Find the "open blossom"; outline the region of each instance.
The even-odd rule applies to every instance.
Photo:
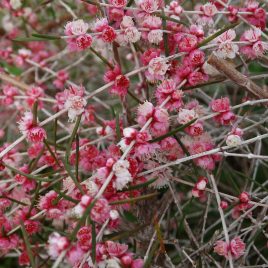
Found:
[[[3,102],[5,105],[9,105],[14,103],[14,97],[20,94],[19,93],[19,92],[17,88],[13,86],[9,85],[4,85],[3,88],[3,93],[5,97],[3,100]]]
[[[214,117],[215,121],[219,123],[219,124],[226,125],[230,124],[231,122],[235,120],[236,117],[230,109],[230,102],[228,98],[226,97],[218,99],[212,101],[211,104],[211,108],[213,112],[216,112],[220,114]]]
[[[64,104],[64,108],[68,110],[68,116],[71,122],[72,121],[77,117],[77,116],[82,114],[84,111],[85,107],[87,103],[86,99],[83,96],[85,91],[83,87],[78,88],[72,87],[70,87],[69,90],[65,90],[67,96],[66,100]]]
[[[261,41],[261,30],[257,28],[255,29],[250,29],[244,32],[244,33],[241,37],[241,41],[245,41],[250,43],[241,47],[240,49],[241,53],[245,54],[248,58],[253,59],[263,55],[266,50],[268,50],[268,46],[266,42]]]
[[[203,5],[199,4],[198,3],[195,7],[195,10],[203,12],[201,13],[203,14],[199,14],[195,16],[196,18],[197,23],[203,25],[207,25],[205,24],[212,25],[213,23],[213,18],[217,12],[218,11],[216,6],[212,3],[207,3]]]
[[[182,138],[182,141],[188,150],[191,155],[197,154],[214,149],[214,145],[210,136],[206,133],[202,133],[202,135],[199,135],[191,137],[186,137],[186,136]],[[219,159],[216,155],[206,155],[197,158],[193,160],[196,164],[197,165],[207,170],[213,170],[215,167],[215,162],[220,160]]]
[[[65,33],[68,35],[81,35],[86,34],[90,26],[81,19],[78,20],[70,22],[67,23],[65,27]]]
[[[165,109],[156,107],[156,109],[151,102],[146,102],[145,103],[140,105],[137,112],[137,121],[141,127],[152,117],[152,121],[150,125],[150,130],[154,136],[155,134],[156,136],[165,134],[167,132],[169,125],[169,120],[168,113]]]
[[[91,46],[93,40],[91,36],[87,33],[89,27],[88,23],[86,23],[81,19],[78,20],[70,22],[68,22],[65,27],[65,34],[70,37],[67,40],[70,50],[82,50],[87,48]]]
[[[196,48],[198,44],[198,39],[195,35],[189,34],[179,34],[175,35],[175,40],[177,41],[178,47],[180,52],[189,52],[195,49],[197,49]]]
[[[152,13],[156,11],[157,9],[158,11],[159,5],[159,0],[137,0],[136,2],[138,7],[139,7],[144,11],[147,13]]]
[[[110,1],[113,6],[119,8],[125,7],[127,4],[127,0],[112,0]]]
[[[245,250],[245,243],[238,237],[236,237],[230,241],[229,245],[224,241],[221,240],[216,242],[215,246],[214,247],[214,252],[215,252],[220,255],[223,256],[228,259],[229,252],[233,258],[236,259],[237,259],[243,255]]]
[[[183,124],[183,125],[188,123],[199,116],[197,114],[195,111],[196,110],[181,109],[178,114],[177,120],[179,124]]]
[[[135,141],[134,148],[130,151],[133,152],[133,155],[140,158],[150,156],[153,152],[154,154],[155,150],[159,148],[158,144],[156,143],[149,143],[149,142],[152,138],[150,134],[146,131],[137,131],[136,129],[128,127],[123,130],[123,134],[124,138],[120,141],[119,145],[121,150],[125,152],[130,144],[134,141]]]
[[[124,30],[124,37],[126,41],[130,43],[134,43],[140,40],[141,34],[136,27],[129,27]]]
[[[69,242],[67,238],[63,236],[62,236],[58,233],[54,232],[49,236],[48,243],[48,253],[52,259],[56,259],[61,253],[64,250],[69,246]]]
[[[158,105],[161,105],[169,96],[169,100],[166,104],[165,107],[169,110],[175,110],[179,108],[183,105],[182,96],[183,98],[183,93],[181,90],[177,90],[176,88],[176,84],[173,80],[169,79],[165,80],[157,87],[155,95],[156,96]]]
[[[150,80],[163,80],[164,78],[164,76],[169,68],[170,65],[168,64],[166,59],[161,57],[158,57],[151,59],[150,63],[149,61],[148,72],[146,72],[147,78]]]
[[[113,170],[115,174],[116,178],[116,179],[114,183],[114,187],[118,190],[122,190],[127,184],[133,180],[133,179],[128,169],[130,166],[128,161],[126,160],[118,160],[113,166]]]
[[[27,136],[27,138],[30,142],[39,143],[37,142],[42,142],[46,137],[46,132],[42,127],[38,126],[37,122],[34,122],[33,114],[30,112],[25,112],[22,118],[19,122],[19,129],[22,134]]]
[[[155,44],[159,44],[163,39],[163,31],[161,30],[153,30],[149,32],[148,37],[148,41],[151,43]]]
[[[240,11],[249,12],[249,14],[246,14],[242,16],[251,24],[259,28],[264,29],[266,26],[266,10],[263,8],[258,5],[260,5],[259,1],[251,0],[246,0],[245,3],[245,7],[240,9],[242,10]]]
[[[129,85],[129,80],[126,76],[122,74],[120,67],[117,65],[113,68],[115,69],[110,69],[105,73],[104,77],[104,81],[108,83],[110,82],[114,82],[110,90],[111,93],[122,97],[126,96]]]
[[[236,35],[235,31],[232,28],[221,35],[216,39],[216,43],[218,44],[218,47],[215,53],[218,57],[223,58],[223,59],[228,58],[232,59],[235,58],[236,54],[238,53],[239,49],[238,45],[234,44],[233,41],[235,39]]]

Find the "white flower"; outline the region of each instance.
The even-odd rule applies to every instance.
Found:
[[[129,138],[133,137],[133,135],[137,132],[134,128],[128,127],[129,128],[124,128],[123,131],[123,135],[124,137]]]
[[[169,64],[166,63],[166,59],[165,59],[161,57],[155,57],[157,58],[153,58],[149,63],[148,70],[151,75],[165,75],[169,67]]]
[[[27,135],[28,134],[28,130],[31,128],[33,121],[33,114],[30,112],[25,112],[22,118],[18,123],[19,125],[18,127],[20,131],[23,135]]]
[[[141,34],[137,29],[136,27],[129,27],[124,30],[124,34],[126,41],[131,42],[129,43],[134,43],[138,41],[139,39],[140,41]]]
[[[231,134],[231,135],[228,136],[226,140],[226,144],[229,146],[236,146],[240,145],[242,141],[240,136]]]
[[[49,236],[48,243],[48,254],[52,257],[50,258],[56,259],[63,250],[68,247],[68,242],[67,238],[62,236],[58,233],[54,232]]]
[[[68,116],[71,122],[72,121],[76,118],[76,117],[84,112],[84,108],[87,102],[86,103],[86,99],[80,96],[76,95],[70,95],[67,99],[64,105],[64,108],[68,109]]]
[[[229,30],[220,35],[216,40],[217,43],[222,43],[227,41],[231,41],[235,39],[236,35],[236,32],[232,29]]]
[[[128,147],[127,143],[126,145],[126,140],[125,139],[121,139],[121,140],[118,145],[119,145],[119,146],[121,150],[121,151],[125,152]]]
[[[150,43],[159,44],[163,39],[163,31],[161,30],[153,30],[149,32],[148,36],[148,40]]]
[[[136,5],[140,6],[141,9],[147,13],[152,13],[156,11],[159,7],[159,1],[157,0],[139,0],[135,2],[138,4]]]
[[[208,16],[209,17],[213,17],[217,12],[218,11],[216,6],[215,5],[210,3],[206,3],[206,4],[202,6],[202,8],[204,15]]]
[[[23,49],[19,49],[18,52],[19,55],[25,58],[31,56],[32,54],[32,52],[30,50],[22,48]]]
[[[66,28],[66,29],[70,30],[70,32],[74,35],[81,35],[86,34],[87,31],[89,27],[88,23],[86,23],[81,19],[78,20],[70,22],[67,23]]]
[[[111,210],[110,213],[110,218],[113,220],[115,220],[119,218],[119,214],[117,210]]]
[[[207,181],[203,179],[201,180],[200,181],[196,183],[196,188],[199,190],[205,190],[207,182],[205,182]]]
[[[106,266],[104,267],[109,268],[121,268],[121,266],[117,260],[113,258],[114,259],[110,259],[106,260]]]
[[[258,28],[254,28],[256,29],[251,29],[246,31],[244,34],[245,39],[248,40],[248,41],[253,43],[258,41],[261,36],[261,32],[262,33],[260,29]]]
[[[134,27],[134,23],[132,17],[128,16],[124,16],[120,25],[121,29],[125,29],[130,27]]]
[[[12,8],[12,9],[16,10],[20,8],[21,8],[22,4],[20,0],[10,0],[10,4]]]
[[[179,124],[184,124],[182,125],[186,124],[192,120],[198,117],[198,116],[194,110],[182,109],[181,109],[178,114],[177,120]]]
[[[225,59],[228,58],[232,59],[236,57],[237,52],[238,54],[239,49],[238,45],[237,45],[230,41],[226,41],[226,42],[221,43],[215,53],[218,57]]]
[[[85,209],[82,205],[78,204],[76,206],[72,208],[72,212],[71,215],[72,213],[75,217],[80,218],[82,217],[85,211]]]
[[[99,189],[99,188],[95,182],[91,180],[90,181],[86,181],[85,184],[86,187],[88,191],[88,194],[91,196],[95,196],[97,193]]]
[[[114,187],[118,190],[122,190],[127,184],[133,180],[133,179],[129,171],[128,170],[129,166],[129,162],[126,160],[118,160],[113,166],[113,170],[115,174],[116,178],[115,182],[114,183]]]
[[[8,15],[6,15],[2,18],[2,22],[1,24],[3,28],[6,32],[11,32],[15,27],[15,26],[11,20],[9,13]]]

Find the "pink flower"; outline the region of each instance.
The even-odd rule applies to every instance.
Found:
[[[65,70],[61,70],[57,72],[57,78],[53,81],[53,85],[58,88],[61,89],[63,88],[65,83],[69,78],[69,75]]]
[[[38,124],[33,122],[33,114],[30,112],[25,112],[22,118],[19,122],[19,129],[22,134],[27,136],[28,141],[35,143],[38,143],[43,141],[47,137],[46,132],[42,127],[38,126]]]
[[[237,259],[243,255],[245,250],[245,244],[239,237],[235,237],[235,238],[231,240],[229,245],[224,241],[221,240],[216,242],[215,246],[214,247],[214,252],[215,252],[219,255],[224,256],[225,258],[229,258],[228,257],[229,252],[233,258],[236,259]]]
[[[48,253],[52,259],[56,259],[60,254],[60,253],[68,247],[69,243],[67,238],[55,232],[49,236],[48,243]]]
[[[195,35],[187,34],[183,34],[185,35],[180,36],[182,35],[177,36],[178,47],[180,52],[189,52],[193,50],[197,47],[198,41],[197,37]]]
[[[183,92],[180,90],[176,90],[176,83],[172,80],[165,80],[157,87],[155,95],[156,96],[158,105],[161,105],[169,96],[170,100],[166,103],[165,107],[169,110],[175,110],[179,108],[183,105],[182,96],[183,98]]]
[[[156,11],[159,7],[159,1],[157,0],[139,0],[137,4],[141,9],[147,13],[152,13]]]
[[[128,248],[129,247],[125,244],[122,244],[111,241],[106,241],[108,242],[105,242],[106,249],[108,253],[111,257],[120,257],[127,252]]]
[[[133,179],[128,169],[129,169],[130,165],[128,161],[126,160],[118,160],[113,166],[113,170],[115,174],[116,178],[115,182],[114,183],[114,188],[118,189],[116,190],[122,190],[130,181],[131,183]]]
[[[40,97],[44,97],[44,90],[40,87],[32,87],[26,91],[26,94],[28,97],[26,101],[30,108],[31,108],[36,101],[38,101],[38,105],[41,109],[43,105],[42,101],[38,100]]]
[[[228,258],[228,244],[224,241],[220,240],[216,242],[214,248],[214,253],[215,251],[218,255],[223,256],[227,258]]]
[[[259,3],[257,1],[251,0],[247,0],[245,3],[246,7],[241,9],[241,11],[249,12],[253,14],[248,14],[242,16],[249,22],[249,23],[259,28],[264,29],[266,25],[266,13],[265,9],[259,7]]]
[[[103,198],[102,198],[97,201],[92,209],[90,214],[92,219],[93,220],[98,223],[101,224],[103,224],[110,216],[110,211],[111,209],[107,200]]]
[[[47,137],[46,132],[42,127],[36,126],[38,127],[32,127],[32,128],[28,130],[27,134],[27,138],[30,142],[37,143],[42,142]]]
[[[24,223],[25,227],[26,230],[29,235],[30,235],[34,234],[38,232],[40,228],[40,223],[37,221],[30,220],[26,220]]]
[[[109,43],[113,42],[116,38],[116,33],[114,29],[112,29],[114,28],[110,26],[106,26],[102,32],[102,33],[101,37],[103,41]]]
[[[65,90],[65,91],[67,98],[64,104],[64,109],[65,107],[68,111],[68,116],[71,122],[72,121],[77,117],[77,116],[82,114],[84,111],[86,103],[87,103],[85,98],[83,97],[85,89],[82,87],[78,88],[72,87],[70,87],[69,90]]]
[[[126,6],[127,2],[126,0],[110,0],[111,3],[114,7],[121,8]]]
[[[159,57],[155,57],[157,58],[153,58],[149,63],[148,70],[147,75],[148,73],[148,77],[147,78],[151,80],[163,80],[164,76],[166,73],[169,67],[169,64],[167,64],[167,60],[165,58]]]
[[[86,34],[88,29],[89,29],[89,25],[86,23],[81,19],[78,20],[70,22],[67,23],[65,27],[65,34],[69,36],[75,35],[79,36],[80,35]]]
[[[232,41],[235,39],[236,35],[235,31],[232,29],[230,29],[218,37],[216,40],[219,46],[215,53],[218,57],[223,58],[227,58],[234,59],[239,50],[239,47],[235,44]]]
[[[92,42],[92,37],[88,34],[87,33],[89,26],[88,24],[83,21],[84,20],[79,19],[79,20],[68,22],[66,26],[65,27],[65,34],[70,37],[67,40],[69,49],[72,50],[83,50],[91,46]]]
[[[91,227],[87,226],[83,226],[85,227],[80,228],[77,234],[78,243],[80,247],[84,250],[89,250],[91,246],[92,242],[92,232]]]
[[[230,110],[230,103],[228,98],[226,97],[223,98],[214,100],[211,103],[211,109],[215,112],[217,112],[221,114],[217,115],[214,117],[215,121],[219,123],[219,124],[226,125],[230,124],[231,122],[235,120],[235,116]]]
[[[235,237],[235,238],[231,240],[230,245],[230,249],[232,256],[236,259],[243,255],[245,250],[245,244],[239,237]]]
[[[3,94],[5,95],[5,99],[3,101],[5,105],[9,105],[13,104],[14,101],[14,97],[18,95],[19,93],[18,89],[16,87],[8,85],[4,85],[3,88]]]
[[[201,7],[201,9],[203,12],[205,16],[212,17],[217,13],[217,8],[214,4],[208,3],[207,3]]]
[[[110,82],[114,82],[114,85],[111,87],[110,92],[119,96],[123,96],[122,97],[126,96],[129,85],[129,79],[121,73],[120,67],[117,64],[113,70],[109,69],[105,74],[104,77],[104,81],[108,83]]]
[[[261,30],[259,29],[251,29],[247,31],[241,36],[241,41],[245,41],[251,43],[240,48],[240,51],[248,57],[248,58],[253,59],[258,57],[264,54],[265,51],[268,50],[268,45],[265,43],[261,41]]]
[[[242,192],[239,196],[239,198],[240,202],[244,203],[248,203],[250,201],[250,197],[249,193],[246,192]]]
[[[144,126],[147,121],[152,117],[152,121],[150,125],[150,131],[151,131],[153,135],[157,136],[165,134],[168,130],[169,124],[169,118],[168,113],[165,109],[161,108],[155,108],[152,103],[148,102],[144,102],[146,103],[140,105],[137,112],[137,121],[141,127]]]
[[[134,43],[140,40],[141,34],[136,27],[129,27],[127,28],[123,31],[123,33],[124,37],[126,41],[126,42],[133,43]]]
[[[220,206],[223,210],[227,208],[228,208],[228,203],[225,201],[221,201]]]

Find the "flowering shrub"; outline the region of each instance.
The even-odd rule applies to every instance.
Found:
[[[61,0],[57,1],[1,0],[0,5],[0,181],[0,267],[63,267],[88,268],[197,267],[267,267],[267,165],[267,107],[268,101],[267,70],[268,31],[266,27],[267,1],[244,0],[173,1],[147,0]]]

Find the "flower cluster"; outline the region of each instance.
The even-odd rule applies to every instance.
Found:
[[[226,267],[228,261],[231,267],[242,265],[261,267],[266,265],[267,234],[265,228],[267,205],[267,154],[267,60],[268,43],[267,26],[267,5],[262,1],[217,0],[197,1],[168,0],[44,1],[0,0],[0,33],[0,227],[0,254],[2,266],[97,268],[187,267],[201,262],[204,267]],[[256,234],[256,227],[262,228]]]

